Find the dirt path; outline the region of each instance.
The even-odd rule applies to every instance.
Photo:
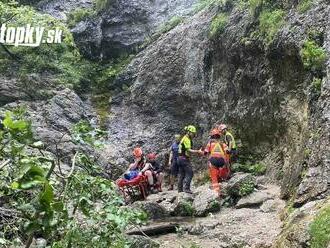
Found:
[[[209,248],[236,247],[270,247],[276,236],[280,233],[282,223],[279,218],[279,213],[285,206],[285,202],[279,199],[279,187],[274,185],[266,185],[264,189],[258,191],[267,194],[271,197],[260,206],[255,206],[240,208],[222,208],[220,212],[215,214],[211,214],[207,217],[194,219],[193,223],[183,223],[182,227],[182,232],[175,234],[169,234],[160,236],[154,239],[164,248],[197,247]]]

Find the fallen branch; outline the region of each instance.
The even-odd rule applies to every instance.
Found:
[[[153,236],[171,233],[176,233],[176,231],[179,226],[179,224],[177,223],[171,223],[167,224],[164,224],[155,226],[151,226],[143,228],[136,226],[137,228],[130,231],[126,232],[127,235],[141,235]]]
[[[157,243],[159,246],[160,244],[159,242],[154,240],[147,235],[142,229],[141,227],[133,223],[130,223],[137,228],[140,232],[141,233],[137,235],[141,235],[141,234],[145,237],[153,242]],[[126,234],[130,235],[134,235],[132,234],[130,234],[126,233]]]

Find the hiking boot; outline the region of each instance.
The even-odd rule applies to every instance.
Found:
[[[150,191],[151,194],[157,194],[158,192],[158,190],[154,188],[151,188]]]
[[[193,194],[194,193],[190,190],[184,190],[184,192],[189,194]]]

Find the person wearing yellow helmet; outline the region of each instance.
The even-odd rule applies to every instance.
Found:
[[[192,140],[193,138],[196,134],[197,130],[195,126],[191,125],[185,127],[186,134],[184,135],[179,144],[179,155],[178,162],[179,170],[178,191],[181,192],[183,191],[187,193],[192,193],[190,189],[190,185],[193,177],[193,173],[192,166],[190,160],[191,153],[192,154],[201,154],[201,151],[192,149],[193,145]]]

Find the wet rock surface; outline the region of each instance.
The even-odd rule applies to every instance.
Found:
[[[87,21],[83,21],[77,24],[72,30],[76,41],[84,55],[93,59],[105,59],[118,58],[124,53],[131,53],[139,49],[138,47],[162,25],[174,17],[176,18],[190,14],[193,4],[197,2],[196,0],[173,1],[155,0],[157,1],[142,0],[138,1],[134,0],[118,0],[110,2],[109,7],[104,10],[97,16]]]

